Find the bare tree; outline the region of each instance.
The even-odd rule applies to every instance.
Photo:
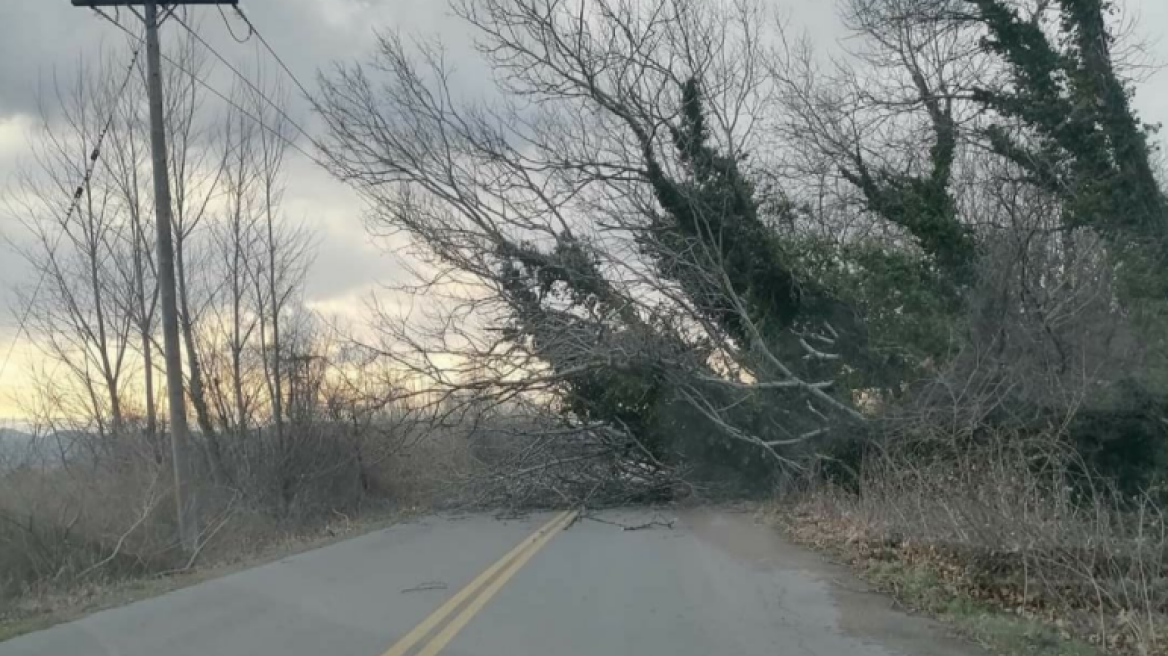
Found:
[[[205,73],[207,58],[191,34],[177,40],[171,57],[184,65],[170,68],[164,81],[165,113],[169,161],[173,182],[175,263],[180,325],[187,360],[186,365],[191,403],[200,431],[207,437],[212,459],[218,460],[215,432],[207,402],[198,346],[197,331],[207,295],[196,298],[194,289],[199,282],[196,276],[198,252],[197,232],[210,212],[223,170],[212,142],[213,133],[202,117],[203,91],[195,79]]]
[[[974,227],[977,221],[962,211],[970,176],[967,144],[981,114],[977,105],[970,101],[974,86],[991,82],[995,72],[979,47],[977,26],[948,19],[959,3],[942,0],[852,0],[845,4],[845,25],[858,37],[847,54],[826,64],[809,40],[794,40],[784,31],[767,58],[767,68],[776,86],[779,108],[775,124],[791,163],[785,175],[804,180],[791,187],[810,202],[838,205],[844,211],[827,215],[838,225],[840,214],[851,228],[839,234],[845,239],[863,238],[873,234],[919,246],[959,286],[971,284],[978,248]],[[856,225],[855,210],[872,218]]]
[[[462,98],[439,46],[423,43],[412,49],[395,37],[382,38],[373,68],[382,74],[374,81],[362,67],[342,68],[325,80],[325,117],[334,140],[327,149],[335,172],[369,197],[374,231],[405,231],[428,265],[421,272],[434,331],[424,335],[387,321],[384,354],[435,383],[431,392],[475,389],[502,401],[548,394],[585,422],[599,421],[643,444],[665,425],[633,425],[635,420],[683,407],[696,424],[687,428],[743,443],[772,456],[827,433],[833,427],[862,420],[834,372],[845,361],[839,350],[861,337],[846,310],[812,282],[798,278],[769,230],[750,182],[744,155],[757,142],[758,118],[772,89],[761,61],[760,9],[748,2],[482,2],[457,3],[456,9],[480,34],[479,49],[499,81],[500,101],[476,102]],[[770,397],[791,410],[772,425],[746,425],[732,410]]]
[[[54,83],[50,105],[42,104],[42,122],[34,147],[34,166],[24,171],[9,210],[33,236],[33,245],[23,252],[42,278],[41,295],[23,299],[32,332],[46,337],[41,343],[53,360],[63,365],[88,399],[86,416],[101,434],[120,432],[124,422],[124,386],[132,320],[121,310],[118,257],[119,244],[126,243],[125,201],[108,169],[98,169],[87,179],[83,173],[96,155],[92,150],[111,113],[116,113],[124,99],[115,96],[118,86],[114,67],[103,66],[81,70],[74,81]],[[127,138],[126,125],[115,121],[106,136],[107,145]]]
[[[165,452],[158,435],[157,423],[158,413],[154,377],[155,310],[158,302],[158,288],[155,282],[153,232],[151,221],[151,201],[147,194],[147,168],[150,164],[144,109],[140,86],[134,85],[127,88],[124,98],[119,101],[115,115],[118,127],[105,153],[104,161],[125,215],[122,239],[115,262],[120,276],[119,290],[125,292],[118,295],[121,310],[130,318],[138,334],[144,402],[144,429],[156,451],[157,462],[161,462]]]
[[[248,381],[249,371],[245,371],[245,359],[253,349],[253,336],[259,323],[259,307],[252,292],[253,266],[250,262],[260,256],[257,246],[260,239],[254,142],[257,128],[251,120],[238,111],[233,111],[225,118],[222,136],[224,172],[222,178],[224,204],[223,215],[212,227],[212,238],[222,271],[217,283],[218,297],[208,308],[212,318],[207,330],[214,333],[211,345],[204,351],[213,354],[224,348],[230,361],[225,371],[218,361],[207,360],[205,364],[212,370],[210,389],[219,409],[220,423],[224,430],[242,434],[254,424],[257,399]],[[235,97],[241,97],[242,92],[237,91]],[[226,333],[220,339],[219,330]]]
[[[278,439],[283,439],[285,415],[285,384],[281,361],[284,356],[281,346],[281,315],[287,310],[290,297],[301,285],[307,264],[307,242],[305,232],[280,226],[277,221],[283,190],[283,170],[290,129],[285,117],[272,109],[269,103],[253,91],[251,105],[260,121],[255,153],[259,209],[261,216],[261,261],[254,272],[257,298],[261,319],[260,333],[272,410],[272,419]],[[274,92],[277,105],[286,104],[287,93],[277,87]]]

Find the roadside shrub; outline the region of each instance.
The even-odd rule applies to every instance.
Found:
[[[943,584],[1015,613],[1029,615],[1068,627],[1094,644],[1119,652],[1162,653],[1164,628],[1168,626],[1168,528],[1161,508],[1151,494],[1124,495],[1115,483],[1093,471],[1061,434],[1027,435],[1004,432],[984,435],[977,444],[898,436],[865,455],[852,490],[815,479],[803,500],[803,512],[824,527],[824,539],[842,544],[867,562],[893,562],[937,575]]]
[[[216,436],[223,460],[217,464],[210,456],[204,436],[195,435],[190,486],[197,492],[200,534],[198,552],[184,555],[178,547],[170,459],[157,448],[158,440],[137,432],[101,437],[85,431],[59,432],[37,438],[33,447],[0,469],[0,604],[102,582],[180,572],[198,563],[236,561],[295,536],[349,524],[369,507],[397,503],[421,504],[433,487],[416,490],[417,482],[401,474],[407,471],[401,452],[394,448],[403,424],[390,422],[356,426],[331,421],[309,420],[287,423],[280,434],[267,427],[242,433],[221,433]]]

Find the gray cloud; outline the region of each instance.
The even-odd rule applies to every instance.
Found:
[[[28,152],[27,137],[38,109],[38,96],[52,87],[53,79],[70,80],[82,64],[103,53],[119,63],[125,55],[126,39],[122,32],[88,10],[72,7],[68,0],[0,1],[0,39],[7,53],[20,53],[0,59],[0,184],[9,184]],[[366,58],[375,43],[375,28],[436,36],[452,44],[455,58],[469,58],[469,43],[464,29],[441,2],[424,0],[246,0],[240,5],[297,78],[312,89],[318,69],[327,69],[334,63]],[[290,176],[285,206],[291,219],[305,221],[318,236],[318,253],[307,291],[311,301],[344,295],[397,272],[364,235],[360,218],[363,208],[353,193],[295,153],[289,167]],[[191,7],[188,19],[214,48],[241,69],[252,70],[261,62],[269,77],[281,78],[292,94],[289,111],[311,134],[317,126],[305,101],[254,38],[244,44],[236,43],[216,8]],[[6,343],[15,320],[13,285],[30,282],[31,271],[12,250],[0,242],[0,343]],[[235,81],[223,65],[211,59],[210,84],[226,93]],[[0,237],[18,241],[22,238],[14,217],[1,217]],[[246,36],[248,28],[228,9],[227,21],[236,36]],[[173,23],[163,29],[163,41],[178,36],[184,28]],[[136,25],[138,20],[123,8],[118,18],[126,25]],[[209,111],[223,110],[223,102],[208,96]],[[311,145],[302,138],[300,145],[310,151]]]
[[[462,31],[441,1],[421,0],[244,0],[241,5],[296,74],[310,83],[318,67],[338,59],[346,60],[364,53],[372,41],[374,27],[451,35]],[[0,42],[4,43],[4,57],[0,59],[0,117],[35,111],[38,85],[53,73],[67,78],[85,58],[125,42],[123,34],[87,9],[72,7],[68,0],[5,0],[0,3]],[[251,46],[240,47],[229,39],[218,11],[210,7],[192,7],[190,11],[210,42],[226,54],[251,55]],[[118,13],[124,25],[136,25],[136,21],[125,8]],[[239,35],[247,33],[228,9],[227,14]],[[182,29],[171,25],[164,32]]]

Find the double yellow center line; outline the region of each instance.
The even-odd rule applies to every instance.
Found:
[[[520,569],[561,530],[570,524],[576,517],[576,511],[564,511],[556,516],[489,567],[425,619],[385,652],[382,656],[404,656],[420,642],[427,637],[453,613],[461,608],[458,613],[417,651],[416,656],[436,656],[470,621],[509,580]]]

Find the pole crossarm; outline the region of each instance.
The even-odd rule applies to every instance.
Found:
[[[142,5],[146,4],[145,0],[72,0],[72,5],[78,7],[96,7],[119,6]],[[238,5],[238,0],[171,0],[171,1],[158,4],[171,5]]]

